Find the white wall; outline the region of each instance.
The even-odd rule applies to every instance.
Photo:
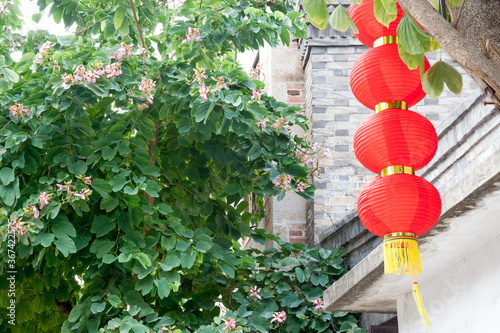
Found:
[[[432,324],[432,332],[441,333],[465,333],[500,332],[498,324],[498,318],[500,314],[500,243],[497,235],[490,235],[491,239],[483,239],[478,248],[473,249],[456,263],[444,263],[442,269],[435,271],[432,278],[419,282],[420,290]],[[409,291],[404,298],[398,299],[397,308],[400,333],[419,333],[427,332],[420,321],[409,283]],[[460,243],[455,245],[460,248]]]

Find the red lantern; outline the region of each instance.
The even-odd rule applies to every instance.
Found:
[[[349,9],[349,15],[358,29],[359,33],[353,35],[365,45],[372,48],[374,41],[383,36],[396,36],[396,29],[401,19],[405,13],[397,3],[398,10],[396,19],[387,27],[376,20],[374,13],[373,0],[363,0],[363,3],[359,5],[351,5]]]
[[[441,202],[439,194],[433,185],[424,179],[410,174],[394,174],[384,177],[378,177],[362,190],[358,199],[358,213],[361,221],[369,231],[384,238],[385,274],[399,274],[412,275],[419,274],[421,270],[416,237],[428,231],[438,221],[441,211]]]
[[[425,93],[422,89],[419,69],[409,70],[405,63],[400,58],[398,52],[397,44],[387,44],[369,50],[362,55],[355,63],[352,69],[350,82],[352,91],[355,97],[365,106],[373,110],[379,103],[397,101],[402,101],[406,103],[408,108],[413,106],[425,97]],[[430,67],[428,60],[425,57],[425,71]]]
[[[429,120],[417,113],[409,110],[392,109],[388,109],[371,116],[363,122],[357,131],[354,137],[354,151],[359,161],[367,168],[375,173],[380,174],[382,169],[392,165],[399,165],[411,167],[415,170],[421,169],[431,161],[436,152],[438,139],[434,128]]]

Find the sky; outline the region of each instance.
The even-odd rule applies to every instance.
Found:
[[[62,21],[58,24],[54,22],[52,18],[49,18],[48,13],[51,6],[50,4],[42,13],[42,17],[37,24],[32,19],[32,15],[39,13],[39,9],[37,5],[37,0],[20,0],[20,9],[23,14],[24,26],[22,33],[25,34],[31,30],[48,30],[50,34],[59,35],[67,35],[72,33],[66,30]],[[238,59],[248,73],[251,69],[256,52],[254,51],[248,51],[242,54],[238,54]],[[19,52],[11,55],[14,60],[18,61],[22,56]]]
[[[39,9],[36,0],[31,1],[29,0],[20,0],[20,9],[23,14],[24,26],[22,33],[26,33],[31,30],[48,30],[51,34],[60,35],[66,35],[70,33],[66,31],[63,23],[57,24],[50,18],[49,19],[48,14],[51,4],[42,12],[44,14],[38,23],[37,23],[32,20],[32,16],[37,13],[39,13]]]

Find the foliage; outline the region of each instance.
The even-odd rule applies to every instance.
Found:
[[[446,82],[449,89],[456,94],[459,94],[462,88],[462,76],[456,69],[451,66],[446,66],[446,70],[442,70],[441,61],[435,64],[430,68],[434,71],[432,75],[424,75],[424,54],[441,48],[436,41],[432,39],[407,11],[404,9],[407,15],[403,17],[398,25],[397,32],[399,54],[401,58],[410,69],[420,68],[423,90],[433,99],[437,99],[444,89],[442,83]],[[330,14],[327,8],[327,2],[323,0],[303,0],[303,5],[304,9],[307,14],[309,22],[319,29],[325,29],[328,21],[335,30],[345,31],[350,27],[356,34],[359,27],[356,27],[343,6],[340,2]],[[382,24],[388,27],[397,17],[397,0],[374,0],[373,3],[375,17]],[[452,7],[463,5],[463,0],[450,1]],[[429,0],[436,10],[440,10],[439,3],[434,0]],[[351,4],[361,4],[361,0],[349,0]]]
[[[307,180],[312,172],[310,156],[319,153],[306,139],[288,134],[293,124],[307,130],[307,120],[300,108],[290,107],[263,93],[263,82],[249,78],[236,61],[237,52],[290,41],[290,34],[303,38],[305,26],[288,1],[187,0],[176,4],[159,1],[37,0],[41,10],[49,6],[54,21],[77,27],[75,36],[53,36],[43,31],[30,31],[25,37],[14,32],[20,23],[15,0],[0,13],[0,108],[0,230],[2,237],[0,252],[0,330],[16,332],[156,332],[167,326],[184,333],[210,323],[220,312],[217,302],[231,305],[224,295],[252,269],[253,258],[240,249],[239,240],[250,235],[260,242],[268,236],[253,228],[262,216],[262,198],[268,196],[283,197],[286,190],[293,190],[309,200],[315,189]],[[259,211],[250,213],[246,199],[250,193],[256,194]],[[7,304],[16,299],[15,327],[9,323]],[[9,294],[8,271],[15,270],[15,298]],[[11,52],[21,51],[20,61],[13,61]]]
[[[236,278],[228,282],[229,287],[227,295],[223,297],[224,303],[230,310],[223,316],[218,318],[209,326],[204,326],[195,331],[199,333],[226,332],[226,331],[247,332],[265,331],[274,332],[338,332],[361,333],[365,331],[358,327],[356,318],[346,312],[332,312],[324,310],[322,297],[323,291],[341,276],[345,272],[342,266],[341,249],[332,250],[309,248],[304,244],[299,243],[293,244],[283,242],[278,239],[280,249],[271,248],[262,252],[257,251],[247,259],[255,258],[255,263],[249,261],[248,272],[239,270],[235,273]],[[286,321],[274,320],[279,313],[286,315]],[[234,320],[234,328],[228,327],[229,320]]]

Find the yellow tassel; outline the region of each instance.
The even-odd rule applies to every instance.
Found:
[[[416,281],[414,281],[413,284],[412,291],[413,289],[413,294],[418,310],[420,317],[421,320],[424,326],[425,330],[430,330],[431,326],[430,319],[424,305],[420,291],[418,285]]]
[[[421,273],[421,264],[416,235],[409,233],[392,233],[384,236],[384,262],[385,274],[406,275],[417,275]]]

